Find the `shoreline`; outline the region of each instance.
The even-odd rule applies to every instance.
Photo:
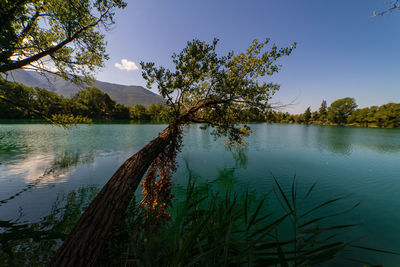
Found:
[[[389,127],[379,126],[373,123],[367,125],[363,124],[354,123],[348,124],[325,123],[317,122],[301,123],[289,122],[278,122],[256,121],[251,121],[249,122],[243,122],[240,124],[268,123],[266,124],[284,124],[307,125],[329,126],[342,127],[349,127],[364,128],[387,129],[400,129],[400,127]],[[142,125],[149,124],[156,124],[165,125],[170,122],[156,121],[146,121],[124,120],[93,120],[93,124],[139,124],[137,125],[144,124]],[[39,119],[0,119],[0,124],[47,124],[52,125],[48,121]],[[81,124],[86,124],[84,123],[78,123]]]

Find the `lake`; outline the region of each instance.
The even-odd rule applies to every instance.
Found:
[[[400,129],[385,129],[283,124],[250,124],[254,132],[247,140],[248,146],[241,149],[228,149],[222,140],[216,140],[209,134],[209,130],[201,130],[198,124],[185,128],[184,147],[178,158],[179,168],[174,177],[175,183],[184,185],[190,171],[196,174],[200,182],[214,182],[222,188],[231,188],[240,192],[247,189],[260,195],[270,192],[276,178],[287,192],[295,175],[299,192],[305,192],[314,182],[318,182],[311,196],[314,205],[339,196],[346,196],[345,199],[327,207],[327,212],[338,212],[349,208],[360,201],[360,206],[342,216],[341,223],[358,223],[357,227],[343,233],[348,238],[363,238],[358,244],[386,250],[400,251]],[[46,124],[0,124],[0,221],[35,222],[48,214],[59,196],[81,187],[95,185],[101,187],[127,158],[136,152],[159,133],[167,125],[135,124],[104,124],[84,125],[67,130]],[[395,261],[400,261],[400,257],[380,254],[368,254],[365,258],[389,266],[400,266]]]

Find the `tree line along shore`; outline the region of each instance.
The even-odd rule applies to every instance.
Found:
[[[328,108],[326,100],[323,100],[318,110],[314,111],[313,112],[309,106],[302,114],[292,114],[280,112],[270,111],[265,115],[266,122],[279,123],[315,124],[320,125],[342,125],[364,127],[395,128],[400,127],[400,104],[396,103],[389,103],[379,106],[373,106],[357,109],[356,99],[347,97],[333,101]]]
[[[66,98],[46,89],[28,87],[18,83],[0,80],[0,96],[4,95],[7,99],[11,99],[13,103],[0,100],[0,119],[40,119],[40,114],[45,114],[49,116],[70,115],[77,117],[88,118],[84,122],[92,120],[129,120],[145,122],[169,122],[173,117],[172,112],[168,106],[161,104],[153,104],[147,107],[142,105],[128,106],[116,103],[109,95],[94,87],[88,87],[80,90],[70,98]],[[346,97],[335,101],[328,106],[324,99],[318,110],[314,111],[309,107],[301,114],[291,114],[287,112],[276,111],[272,108],[266,113],[261,112],[257,109],[244,109],[237,115],[240,122],[258,122],[300,124],[335,125],[343,125],[365,127],[400,128],[400,104],[394,103],[389,103],[379,106],[374,106],[358,109],[355,99]]]

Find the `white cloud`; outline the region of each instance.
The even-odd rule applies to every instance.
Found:
[[[121,70],[132,71],[138,70],[138,68],[136,64],[132,61],[130,61],[126,59],[122,59],[121,62],[122,63],[115,63],[114,66]]]

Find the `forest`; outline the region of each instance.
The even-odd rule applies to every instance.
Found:
[[[11,99],[18,99],[18,103],[0,102],[0,119],[41,119],[40,114],[77,116],[93,120],[131,120],[136,122],[169,123],[173,118],[173,112],[169,106],[161,104],[153,104],[147,107],[140,105],[130,107],[117,103],[107,94],[95,87],[88,87],[80,90],[70,98],[66,98],[43,88],[33,88],[17,83],[0,80],[0,93]],[[324,99],[318,110],[314,111],[309,107],[301,114],[292,114],[271,108],[267,111],[263,112],[256,108],[239,110],[238,115],[238,122],[242,123],[257,122],[332,125],[344,125],[366,127],[395,128],[400,127],[400,104],[394,103],[389,103],[379,106],[374,106],[357,109],[356,99],[347,97],[333,101],[329,107]]]
[[[4,101],[0,101],[0,119],[40,119],[42,114],[49,116],[59,114],[87,117],[91,119],[129,119],[129,108],[117,103],[109,97],[109,95],[94,87],[89,87],[79,91],[69,99],[61,96],[55,93],[45,89],[28,87],[18,83],[9,82],[4,80],[0,80],[0,93],[8,99],[8,102]]]
[[[343,125],[367,127],[394,128],[400,127],[400,104],[396,103],[389,103],[379,106],[374,106],[357,109],[357,105],[355,99],[351,98],[345,98],[334,101],[328,108],[326,100],[322,101],[320,108],[313,112],[309,106],[302,114],[289,114],[288,112],[270,111],[265,115],[265,121],[273,123],[290,123],[307,124],[330,125]]]

